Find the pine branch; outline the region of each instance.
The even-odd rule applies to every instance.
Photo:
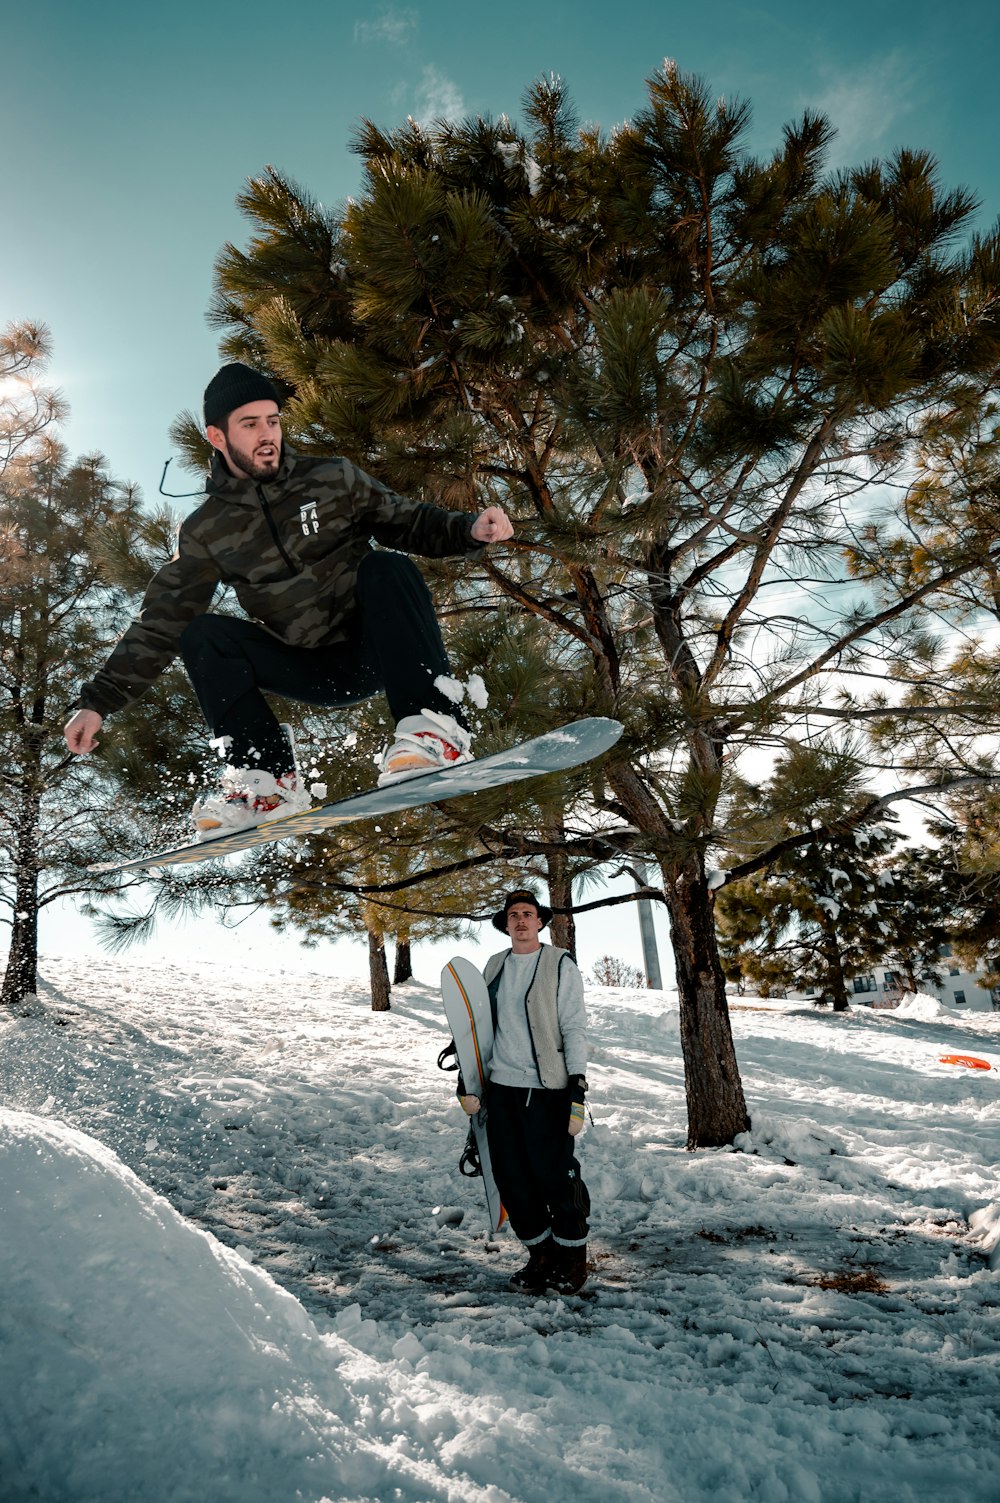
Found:
[[[367,896],[365,900],[376,907],[395,914],[419,917],[460,920],[467,922],[483,923],[492,918],[492,913],[476,913],[440,908],[419,908],[393,902],[374,896]],[[665,896],[659,888],[645,887],[634,893],[612,895],[586,903],[552,908],[554,914],[574,916],[602,909],[651,900],[665,903]]]
[[[860,641],[872,632],[905,614],[921,601],[950,583],[969,574],[982,564],[979,560],[965,560],[899,599],[896,603],[865,619],[849,632],[838,638],[828,650],[817,658],[799,673],[783,683],[781,687],[764,696],[756,708],[765,709],[795,688],[818,675],[822,669],[854,643]],[[735,726],[744,722],[747,716],[738,714],[730,722]]]
[[[769,521],[766,532],[755,548],[754,560],[744,583],[718,631],[716,649],[702,676],[703,687],[710,687],[721,671],[737,624],[758,592],[765,568],[782,534],[782,530],[803,488],[820,462],[834,425],[833,418],[827,417],[808,444],[791,482]]]
[[[825,838],[844,835],[871,823],[879,812],[902,800],[921,802],[926,795],[945,796],[963,787],[987,787],[1000,786],[1000,774],[982,773],[955,778],[945,777],[936,782],[916,787],[897,790],[870,801],[862,807],[836,820],[820,824],[806,832],[777,842],[760,854],[727,870],[721,888],[774,865],[788,853]]]
[[[811,705],[802,712],[807,715],[850,722],[861,720],[934,720],[941,716],[959,716],[972,717],[978,715],[987,719],[991,725],[995,723],[997,712],[997,704],[967,703],[956,705],[898,705],[888,704],[879,708],[862,708],[853,705],[843,709],[820,705]]]

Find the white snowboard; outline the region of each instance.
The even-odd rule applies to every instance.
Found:
[[[487,1136],[488,1084],[494,1034],[490,999],[484,978],[472,962],[457,956],[441,972],[441,991],[446,1015],[455,1043],[461,1075],[468,1094],[477,1095],[482,1103],[479,1113],[470,1119],[475,1138],[486,1196],[491,1228],[495,1233],[503,1224],[506,1216],[492,1172]]]
[[[611,718],[586,718],[481,759],[421,775],[253,827],[181,845],[126,861],[102,863],[88,869],[97,872],[125,872],[169,865],[197,863],[293,837],[316,834],[343,823],[387,815],[395,811],[435,803],[521,780],[567,770],[594,758],[610,748],[622,734],[622,725]]]

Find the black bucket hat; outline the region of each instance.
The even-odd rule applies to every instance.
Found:
[[[508,893],[505,899],[503,907],[492,917],[492,924],[500,933],[507,934],[507,916],[510,908],[516,903],[528,903],[536,908],[543,927],[547,926],[552,918],[553,914],[550,908],[540,903],[534,892],[527,889],[515,889]]]

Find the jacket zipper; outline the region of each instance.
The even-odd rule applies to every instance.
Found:
[[[279,535],[277,527],[261,487],[257,486],[256,491],[261,509],[278,552],[284,561],[291,575],[296,575],[299,571],[284,546]]]

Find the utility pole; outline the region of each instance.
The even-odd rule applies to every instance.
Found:
[[[640,898],[637,905],[647,989],[662,989],[662,983],[654,924],[652,904],[648,898]],[[640,892],[648,883],[648,871],[645,863],[636,862],[636,886]]]

